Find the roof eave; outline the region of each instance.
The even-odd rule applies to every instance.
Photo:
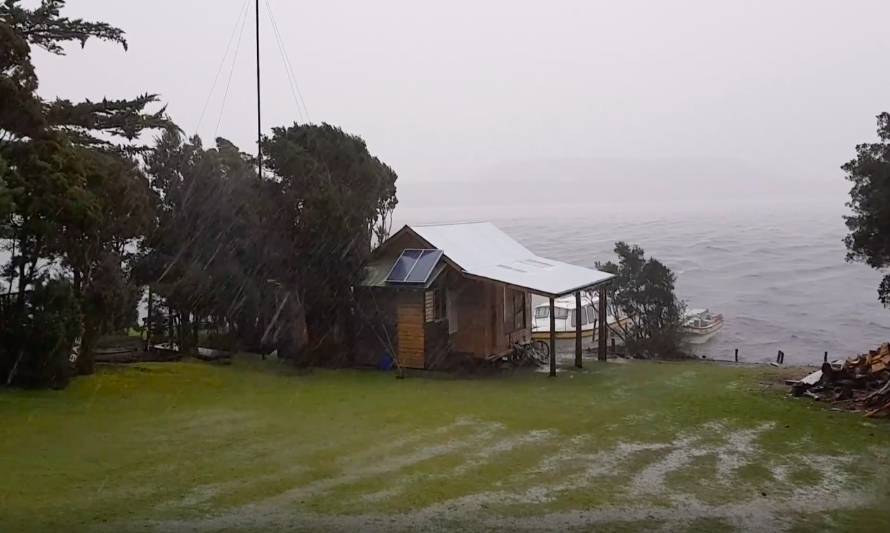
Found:
[[[558,298],[582,290],[591,289],[609,285],[614,279],[614,275],[602,280],[589,284],[582,285],[562,292],[555,293],[533,288],[488,277],[475,274],[461,270],[460,273],[464,276],[468,278],[497,283],[518,289],[525,290],[531,293],[546,297]]]

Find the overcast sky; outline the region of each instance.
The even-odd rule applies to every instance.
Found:
[[[774,180],[811,180],[821,186],[844,185],[839,166],[852,156],[855,143],[874,139],[874,114],[890,108],[890,1],[548,1],[466,1],[428,2],[416,0],[335,1],[269,0],[312,122],[329,122],[364,137],[373,152],[397,169],[402,185],[485,176],[504,178],[527,161],[657,161],[664,158],[734,165],[725,181],[750,172]],[[62,59],[35,52],[42,96],[75,98],[130,97],[145,91],[159,93],[177,124],[208,139],[217,134],[232,139],[246,151],[255,152],[255,105],[253,5],[244,31],[224,111],[219,112],[230,66],[226,65],[200,125],[199,119],[244,0],[69,0],[65,14],[107,21],[126,30],[130,50],[91,41],[83,51],[74,45]],[[306,119],[294,102],[266,10],[262,4],[263,109],[265,129]]]

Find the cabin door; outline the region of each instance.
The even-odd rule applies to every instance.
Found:
[[[417,368],[421,369],[425,367],[424,346],[424,313],[423,292],[419,292],[406,294],[399,300],[397,313],[398,325],[398,356],[400,366],[408,368]]]

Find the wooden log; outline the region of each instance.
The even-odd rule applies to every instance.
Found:
[[[576,324],[575,331],[575,367],[580,369],[582,366],[582,316],[581,295],[580,291],[575,291],[575,302],[576,306],[575,319]]]
[[[556,347],[555,316],[555,301],[554,297],[549,297],[550,336],[549,340],[550,348],[550,368],[549,377],[556,377]]]

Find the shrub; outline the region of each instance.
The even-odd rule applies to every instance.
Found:
[[[81,316],[80,309],[71,284],[62,280],[50,280],[38,284],[34,289],[21,297],[11,296],[17,299],[4,309],[0,331],[0,374],[4,384],[28,387],[64,388],[68,383],[72,374],[71,353],[80,333]]]

